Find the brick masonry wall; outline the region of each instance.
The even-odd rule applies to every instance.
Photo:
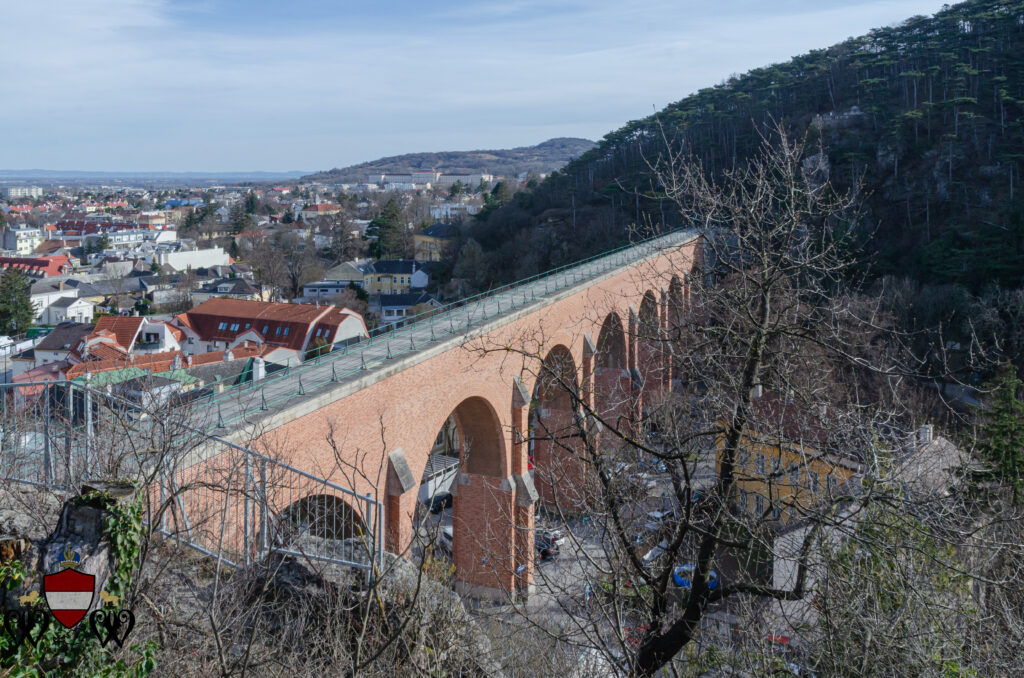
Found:
[[[416,480],[421,478],[435,437],[449,415],[455,413],[470,458],[463,460],[463,470],[470,478],[459,485],[455,507],[455,558],[458,580],[467,587],[508,591],[528,586],[532,565],[532,511],[517,510],[514,472],[526,472],[526,446],[513,436],[513,420],[525,421],[524,412],[516,412],[514,380],[520,378],[527,393],[534,394],[540,361],[554,345],[565,345],[578,371],[583,362],[585,334],[595,343],[606,315],[617,312],[626,327],[631,308],[639,308],[647,290],[660,297],[660,290],[691,271],[698,243],[692,242],[584,288],[578,289],[542,308],[518,318],[324,406],[263,433],[254,446],[293,465],[363,493],[372,493],[386,500],[386,549],[401,553],[411,541],[417,487],[402,493],[389,484],[388,452],[401,449]],[[600,403],[602,390],[630,388],[628,376],[609,370],[592,386]],[[635,340],[629,336],[631,366],[639,356]],[[649,382],[660,388],[660,373],[652,373]],[[658,358],[645,350],[641,354],[645,360]],[[530,534],[516,534],[513,523]],[[515,569],[526,564],[516,580]]]

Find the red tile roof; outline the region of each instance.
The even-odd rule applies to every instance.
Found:
[[[195,354],[191,356],[190,367],[220,362],[224,360],[225,351],[215,351],[199,354]],[[234,359],[239,359],[255,357],[262,355],[268,350],[268,347],[260,346],[240,346],[230,350]]]
[[[126,349],[130,350],[137,334],[145,319],[140,316],[103,316],[98,319],[94,331],[94,335],[104,331],[112,332],[118,344]]]
[[[154,373],[167,371],[172,368],[176,358],[182,356],[181,351],[168,351],[170,352],[157,353],[141,356],[131,359],[90,361],[77,364],[69,368],[66,373],[66,378],[70,380],[83,376],[86,372],[95,373],[137,367]],[[180,364],[185,365],[183,357]]]
[[[87,356],[89,360],[99,361],[110,360],[124,360],[128,359],[128,353],[126,349],[111,343],[101,342],[88,346]]]
[[[67,255],[56,255],[54,256],[24,257],[0,257],[0,270],[13,269],[23,271],[32,276],[51,277],[60,275],[68,272],[72,269],[70,260]]]
[[[177,321],[193,329],[203,341],[232,341],[239,335],[247,331],[254,331],[263,336],[268,344],[283,346],[298,351],[303,349],[306,337],[312,327],[337,327],[351,312],[331,306],[322,306],[216,298],[212,298],[189,311],[176,317]]]

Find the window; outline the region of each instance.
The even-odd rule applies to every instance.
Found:
[[[265,337],[268,334],[269,330],[269,326],[267,323],[263,328],[262,333]]]
[[[754,463],[754,467],[755,473],[759,476],[764,477],[766,470],[766,458],[764,454],[759,453],[755,455]]]
[[[226,321],[223,321],[218,324],[218,330],[224,330],[227,328],[228,324]]]
[[[745,468],[749,465],[750,461],[750,452],[747,450],[741,450],[738,454],[738,458],[736,464],[737,468]]]
[[[755,513],[759,516],[764,514],[765,510],[765,501],[764,497],[759,494],[755,494]]]
[[[188,344],[194,344],[194,339],[193,337],[189,337],[187,341]]]
[[[245,325],[244,329],[248,330],[251,326],[251,323],[247,322]]]
[[[232,323],[230,326],[230,331],[235,332],[239,329],[239,323]]]
[[[291,328],[285,327],[283,332],[284,336],[287,336],[289,333],[289,329]]]
[[[771,513],[773,519],[778,521],[781,517],[781,507],[777,505],[773,505]]]
[[[274,334],[275,336],[279,336],[281,332],[281,327],[277,327]]]
[[[838,480],[835,476],[827,475],[826,478],[826,485],[829,496],[833,496],[836,492],[838,485]]]
[[[774,480],[778,480],[781,468],[781,459],[777,457],[772,459],[771,464],[771,474]]]

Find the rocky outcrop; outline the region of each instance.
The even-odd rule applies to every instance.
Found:
[[[68,498],[61,503],[60,495],[37,488],[8,488],[0,498],[0,562],[17,559],[23,563],[26,575],[21,585],[10,591],[0,586],[0,609],[18,609],[22,604],[22,597],[42,595],[42,576],[61,570],[66,547],[78,554],[79,562],[75,569],[96,577],[93,605],[90,610],[98,608],[101,604],[99,593],[104,588],[114,566],[106,523],[111,505],[133,493],[130,486],[85,486],[83,494]],[[47,533],[42,526],[47,518],[54,527]]]

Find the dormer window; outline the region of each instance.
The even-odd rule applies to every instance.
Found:
[[[218,330],[224,330],[228,327],[228,322],[224,321],[223,321],[218,324]]]

